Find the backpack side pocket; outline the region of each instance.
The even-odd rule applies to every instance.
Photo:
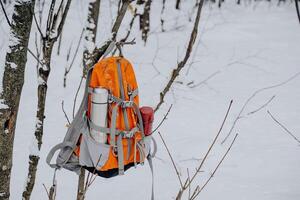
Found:
[[[93,139],[90,134],[88,130],[86,132],[82,134],[82,140],[80,145],[80,149],[79,162],[81,166],[92,167],[99,169],[105,164],[108,159],[109,152],[110,148],[110,145],[98,142]]]

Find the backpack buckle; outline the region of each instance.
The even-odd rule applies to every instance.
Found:
[[[133,105],[133,101],[122,101],[121,103],[121,107],[124,108],[132,107]]]
[[[133,137],[134,136],[134,132],[130,131],[122,131],[121,134],[122,138],[128,138],[129,139]]]

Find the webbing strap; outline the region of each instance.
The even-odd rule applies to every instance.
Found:
[[[110,131],[110,142],[111,146],[116,147],[115,141],[116,133],[116,128],[117,112],[118,108],[120,104],[118,103],[116,103],[116,104],[112,110],[111,124]]]
[[[138,88],[133,91],[129,93],[130,101],[133,101],[134,97],[136,97],[138,94]]]
[[[51,161],[56,151],[57,151],[65,147],[68,147],[73,148],[73,143],[71,142],[63,142],[61,143],[60,143],[54,146],[50,151],[47,156],[46,161],[49,166],[53,168],[59,168],[61,167],[56,164],[51,164]]]
[[[115,130],[115,134],[116,136],[121,135],[122,135],[123,138],[132,138],[137,131],[139,131],[139,128],[137,127],[132,128],[131,130],[127,131],[122,131],[118,129]],[[99,132],[106,133],[108,134],[111,133],[111,128],[103,127],[97,125],[90,120],[88,119],[87,118],[88,122],[88,127],[95,130]]]
[[[116,45],[115,41],[110,41],[110,43],[106,50],[102,56],[102,58],[105,58],[108,54],[112,52],[112,51],[115,47]]]
[[[117,58],[117,67],[118,77],[120,92],[121,99],[124,101],[126,101],[124,89],[123,83],[123,79],[121,65],[119,60]],[[122,106],[122,110],[125,124],[125,130],[128,131],[129,129],[129,123],[128,116],[126,108]],[[129,145],[128,144],[127,153],[127,159],[128,161],[129,157],[131,150],[131,141],[129,138],[127,141]]]
[[[110,128],[99,126],[97,125],[89,119],[87,119],[89,128],[90,128],[99,132],[106,133],[110,133]],[[115,131],[118,133],[121,131],[117,130]]]
[[[153,167],[152,158],[153,157],[149,156],[147,158],[151,172],[152,178],[152,187],[151,196],[151,200],[154,200],[154,172]]]
[[[119,175],[124,175],[124,160],[123,147],[122,138],[123,137],[119,136],[117,141],[117,145],[118,159],[118,165]]]
[[[157,152],[157,143],[153,137],[151,137],[151,138],[153,145],[153,152],[151,153],[150,151],[149,156],[151,156],[153,158],[154,158]]]
[[[120,61],[117,58],[117,67],[118,77],[120,92],[121,99],[126,102],[125,95],[123,84],[123,79],[122,74]],[[125,127],[127,131],[129,128],[129,124],[128,117],[127,113],[126,108],[122,108],[125,124]]]
[[[136,103],[133,102],[133,107],[135,112],[138,117],[139,122],[139,126],[142,136],[143,139],[145,137],[143,123],[142,116],[140,112],[139,108]]]

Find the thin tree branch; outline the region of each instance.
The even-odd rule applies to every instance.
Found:
[[[200,0],[200,4],[199,2],[198,7],[196,18],[194,24],[193,30],[192,30],[187,49],[185,55],[184,59],[180,62],[178,63],[177,68],[173,70],[171,77],[167,84],[163,90],[160,94],[160,100],[155,109],[155,113],[159,108],[164,102],[164,98],[167,93],[170,89],[175,80],[179,75],[180,72],[185,65],[189,58],[193,48],[195,41],[197,37],[198,30],[198,26],[200,21],[201,11],[203,6],[204,0]]]
[[[290,131],[281,123],[273,116],[269,110],[267,112],[272,119],[281,127],[285,130],[287,134],[288,134],[295,140],[300,144],[300,140]]]
[[[231,128],[226,136],[221,143],[222,144],[224,144],[228,138],[231,134],[236,124],[241,117],[245,109],[251,100],[258,94],[267,90],[268,90],[279,87],[288,83],[299,76],[300,74],[300,72],[297,73],[286,80],[280,83],[267,87],[262,88],[254,92],[246,101],[243,106],[238,115],[234,121],[231,127]]]
[[[68,12],[68,11],[70,7],[71,1],[73,0],[68,0],[65,7],[64,11],[62,15],[62,18],[59,25],[57,29],[57,34],[54,39],[57,40],[57,39],[60,35],[62,31],[64,25]]]
[[[299,7],[298,0],[293,0],[295,1],[295,5],[298,18],[300,24],[300,16]]]
[[[52,23],[53,18],[52,20],[55,5],[56,1],[57,0],[52,0],[50,5],[49,12],[46,24],[46,37],[49,37],[51,25]]]
[[[6,11],[3,4],[2,0],[0,0],[1,6],[2,9],[6,19],[9,26],[11,26],[11,23],[9,19]]]
[[[43,66],[44,64],[43,65],[42,61],[40,61],[38,57],[28,48],[27,47],[27,51],[35,58],[37,62]]]
[[[62,110],[68,123],[69,126],[71,123],[67,114],[66,113],[65,109],[64,108],[64,101],[61,102]]]
[[[83,29],[80,36],[79,40],[77,44],[77,46],[74,53],[73,57],[70,64],[68,65],[70,66],[65,68],[64,79],[64,87],[66,87],[66,82],[67,76],[71,69],[74,64],[74,62],[77,56],[78,52],[82,39],[84,31],[84,29]],[[68,57],[69,59],[69,55],[68,53]]]
[[[229,147],[226,152],[223,156],[222,158],[216,167],[213,172],[205,183],[197,192],[194,196],[192,196],[191,200],[194,200],[203,190],[208,184],[210,181],[214,176],[216,172],[219,168],[220,166],[223,162],[227,155],[231,149],[236,140],[236,139],[238,136],[238,134],[236,134]]]
[[[174,168],[176,172],[176,174],[178,178],[181,188],[182,190],[184,187],[184,186],[181,179],[180,174],[177,168],[173,158],[165,141],[162,136],[160,132],[158,132],[159,135],[164,145],[171,160]]]
[[[46,184],[42,184],[47,194],[48,198],[49,200],[50,198],[50,196],[48,191],[45,185]]]
[[[39,33],[40,33],[41,38],[44,38],[43,34],[41,30],[40,26],[37,21],[36,16],[33,10],[31,10],[35,23]]]
[[[256,113],[257,112],[258,112],[264,108],[271,103],[276,96],[274,94],[267,102],[258,108],[248,113],[247,114],[247,115],[251,115]]]
[[[159,129],[159,128],[167,118],[167,117],[169,113],[172,108],[173,104],[172,103],[168,110],[166,114],[165,114],[163,118],[156,128],[152,131],[150,135],[152,134]]]
[[[231,100],[228,108],[222,123],[217,134],[214,139],[205,155],[196,171],[190,180],[189,184],[184,188],[186,189],[191,184],[196,177],[199,172],[200,171],[208,156],[216,142],[222,130],[227,118],[233,102],[233,100]]]
[[[79,86],[78,86],[74,100],[73,105],[72,114],[74,120],[75,117],[75,110],[77,98],[80,90],[80,88],[82,84],[84,77],[82,76],[80,80]]]

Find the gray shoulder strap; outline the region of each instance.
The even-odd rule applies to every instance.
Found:
[[[151,172],[152,178],[152,190],[151,193],[152,191],[151,196],[151,200],[154,200],[154,173],[152,159],[151,155],[150,154],[147,158]]]
[[[72,148],[72,143],[70,142],[64,142],[60,143],[54,146],[50,151],[47,156],[46,160],[47,164],[53,168],[58,168],[60,167],[56,164],[51,164],[51,161],[56,151],[60,150],[65,147],[69,147]]]
[[[115,41],[111,41],[109,45],[106,50],[102,56],[102,58],[105,58],[108,54],[112,52],[116,45]]]

